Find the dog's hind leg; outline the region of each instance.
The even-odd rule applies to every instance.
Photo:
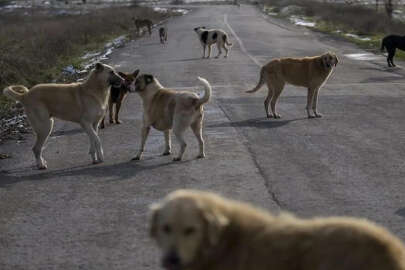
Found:
[[[281,118],[281,115],[277,113],[276,108],[276,104],[281,93],[284,87],[284,83],[281,83],[274,85],[273,92],[273,94],[270,105],[271,105],[271,108],[273,115],[274,118],[277,119]]]
[[[121,106],[122,103],[121,102],[117,102],[115,108],[115,122],[116,124],[120,124],[123,122],[119,120],[119,113]]]
[[[190,126],[190,122],[188,121],[192,120],[188,117],[178,115],[180,116],[174,117],[173,130],[174,133],[180,145],[180,148],[179,153],[177,157],[173,158],[173,161],[178,161],[182,160],[183,156],[184,153],[187,145],[184,139],[184,133],[187,127]]]
[[[228,57],[229,51],[230,49],[226,47],[226,44],[225,43],[223,44],[222,45],[225,51],[226,52],[224,57],[227,58]]]
[[[315,115],[315,117],[320,118],[322,117],[322,114],[318,113],[317,111],[318,95],[320,88],[316,88],[313,99],[313,103],[312,108]]]
[[[211,54],[212,45],[208,45],[208,54],[207,58],[210,58]]]
[[[103,150],[102,148],[100,139],[97,133],[98,129],[94,129],[94,125],[96,125],[95,123],[81,122],[80,124],[85,131],[89,137],[90,143],[90,149],[89,153],[91,156],[94,165],[95,164],[103,162],[104,158]]]
[[[164,156],[166,155],[170,155],[171,153],[171,141],[170,130],[166,130],[164,131],[165,143],[165,149],[162,155]]]
[[[36,135],[36,141],[34,147],[32,148],[36,161],[38,169],[47,169],[47,164],[46,160],[42,156],[44,146],[52,130],[54,121],[51,117],[50,119],[47,111],[35,112],[31,112],[27,111],[27,116],[30,123]]]
[[[217,56],[214,58],[219,58],[219,57],[222,53],[221,47],[221,43],[220,45],[218,41],[217,43],[217,46],[218,52]]]
[[[204,141],[202,135],[202,126],[203,116],[200,116],[195,122],[191,124],[191,129],[192,127],[193,132],[197,139],[199,144],[199,155],[196,157],[199,158],[204,158],[205,156],[204,145]]]
[[[203,58],[202,56],[203,60],[205,58],[206,46],[207,45],[203,44]]]
[[[148,126],[142,128],[141,143],[140,149],[138,153],[132,160],[140,160],[144,151],[144,147],[146,142],[146,140],[150,131],[150,127]]]
[[[388,51],[388,55],[387,60],[389,68],[390,67],[394,67],[396,66],[393,61],[393,59],[395,55],[396,50],[394,47],[393,49],[391,48],[386,51]]]

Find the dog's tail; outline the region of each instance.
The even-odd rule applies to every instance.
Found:
[[[251,90],[246,91],[246,93],[252,93],[256,92],[264,85],[265,81],[265,73],[266,75],[265,69],[266,68],[262,67],[260,73],[260,78],[258,84],[257,83],[256,87]]]
[[[382,51],[380,52],[384,52],[385,46],[386,48],[385,43],[385,39],[386,38],[382,39],[381,46],[380,50]]]
[[[228,39],[229,39],[227,35],[225,34],[224,33],[223,37],[222,37],[224,42],[227,46],[232,47],[233,45],[234,44],[230,43]]]
[[[209,101],[212,93],[212,88],[209,82],[205,79],[201,77],[198,77],[198,80],[204,85],[204,89],[205,91],[204,96],[202,96],[199,100],[197,104],[197,107],[206,103]]]
[[[22,102],[24,95],[30,91],[24,86],[22,85],[12,85],[7,87],[3,90],[3,94],[8,97],[12,99],[17,101]]]

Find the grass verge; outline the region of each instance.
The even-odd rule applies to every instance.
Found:
[[[380,51],[381,39],[388,34],[396,34],[401,35],[405,26],[404,22],[397,20],[390,20],[385,14],[381,7],[379,11],[372,7],[330,3],[326,3],[310,0],[263,0],[264,8],[265,12],[270,15],[285,18],[293,16],[298,16],[305,21],[314,22],[315,26],[310,28],[322,32],[341,37],[354,43],[363,49],[377,53]],[[397,51],[396,58],[405,59],[405,53],[401,51]]]
[[[163,13],[154,11],[152,8],[135,6],[127,7],[112,7],[87,11],[81,15],[71,15],[55,16],[43,15],[40,10],[36,11],[30,11],[30,15],[23,11],[11,14],[7,13],[0,16],[0,89],[12,84],[23,84],[29,87],[42,82],[58,81],[63,68],[69,65],[79,69],[85,60],[81,57],[87,52],[97,51],[103,48],[105,43],[121,35],[127,35],[134,31],[132,17],[147,18],[156,23],[172,15],[170,12]],[[0,119],[4,118],[10,110],[12,102],[0,94]]]

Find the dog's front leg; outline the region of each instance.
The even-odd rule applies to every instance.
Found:
[[[104,158],[103,150],[101,144],[101,142],[97,133],[92,124],[90,123],[85,122],[84,124],[82,121],[81,125],[88,135],[90,140],[90,150],[89,152],[92,158],[93,164],[95,164],[103,162]]]
[[[323,115],[317,112],[317,108],[318,98],[319,88],[315,90],[313,101],[313,105],[312,108],[315,115],[315,117],[319,118],[323,117],[321,116]]]
[[[204,60],[205,56],[206,46],[207,45],[203,44],[203,57],[202,57]]]
[[[315,118],[315,116],[311,114],[311,110],[310,112],[313,102],[313,100],[316,89],[312,87],[310,87],[309,89],[308,87],[307,102],[306,110],[307,112],[308,118]]]
[[[140,149],[138,153],[132,160],[140,160],[144,151],[144,147],[150,130],[150,126],[145,126],[142,128],[141,143]]]
[[[162,155],[164,156],[166,155],[170,155],[171,153],[171,141],[170,130],[166,130],[165,132],[164,130],[165,142],[165,149]]]
[[[210,58],[211,54],[211,45],[208,45],[208,54],[207,58]]]

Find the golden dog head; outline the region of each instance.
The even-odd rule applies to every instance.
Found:
[[[157,242],[163,253],[162,260],[163,267],[170,270],[180,270],[186,268],[197,261],[198,264],[199,255],[203,254],[209,248],[218,244],[221,234],[228,224],[229,220],[215,209],[209,206],[214,204],[207,204],[201,196],[195,196],[199,192],[182,190],[171,193],[160,203],[152,206],[152,214],[150,231],[151,235]]]
[[[123,83],[124,83],[124,79],[116,72],[114,68],[108,65],[100,63],[96,63],[95,67],[93,71],[93,74],[102,81],[106,82],[109,85],[113,86],[118,87]]]
[[[156,81],[153,75],[147,74],[141,74],[143,75],[139,75],[135,82],[135,92],[137,92],[140,94],[146,90],[147,90],[148,85],[156,83]]]
[[[321,57],[322,65],[323,63],[324,67],[330,69],[328,68],[336,67],[337,63],[339,62],[337,57],[334,53],[328,52],[324,54]]]

